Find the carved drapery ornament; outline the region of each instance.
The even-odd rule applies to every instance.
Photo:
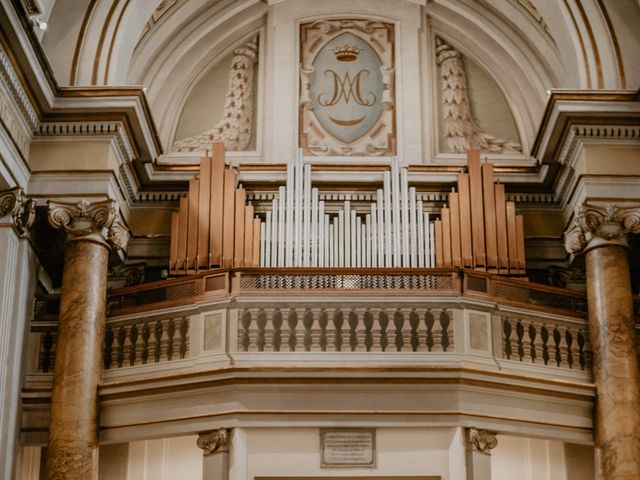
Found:
[[[87,240],[99,243],[118,249],[125,249],[129,238],[129,233],[119,218],[117,204],[114,200],[108,200],[90,203],[84,199],[76,203],[48,202],[49,210],[48,220],[51,226],[57,229],[64,229],[67,234],[67,241]]]
[[[33,224],[35,219],[35,209],[36,201],[28,198],[21,187],[16,187],[7,191],[0,193],[0,218],[9,215],[13,218],[13,225],[20,236],[25,236]]]
[[[470,101],[468,96],[467,77],[461,53],[437,36],[436,60],[440,68],[442,84],[442,108],[445,139],[450,150],[455,153],[462,153],[472,149],[479,149],[486,152],[495,153],[506,153],[519,154],[523,152],[520,144],[490,135],[478,126],[472,115]]]
[[[640,233],[640,206],[621,208],[611,204],[601,206],[584,203],[577,211],[573,223],[564,233],[566,250],[572,254],[581,254],[587,249],[606,244],[627,246],[626,235],[630,233]]]
[[[494,432],[478,429],[474,427],[465,428],[465,437],[468,447],[479,452],[489,454],[491,450],[497,446],[496,432]]]
[[[229,443],[230,433],[229,429],[222,428],[220,429],[200,433],[197,442],[197,446],[203,450],[204,450],[204,455],[209,455],[221,452],[229,452]]]
[[[248,147],[251,139],[253,118],[254,98],[253,88],[255,65],[258,60],[258,37],[255,37],[233,51],[233,57],[229,72],[229,83],[224,110],[221,119],[209,130],[195,136],[175,141],[172,148],[175,151],[203,151],[211,148],[211,142],[223,142],[228,151],[242,151]]]

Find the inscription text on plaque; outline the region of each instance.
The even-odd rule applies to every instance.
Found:
[[[375,467],[375,429],[320,429],[321,451],[321,468],[342,467]]]

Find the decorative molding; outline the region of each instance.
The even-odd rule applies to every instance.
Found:
[[[229,72],[229,87],[226,96],[227,98],[222,116],[218,123],[209,130],[196,136],[183,139],[174,142],[172,149],[179,152],[190,151],[205,151],[210,150],[212,142],[224,142],[226,150],[237,151],[245,150],[250,143],[253,125],[254,94],[253,89],[255,65],[258,60],[258,36],[252,39],[233,51],[233,56]]]
[[[4,192],[0,192],[0,217],[11,215],[13,219],[13,225],[20,236],[25,236],[35,221],[35,211],[36,201],[28,198],[25,194],[23,188],[16,187]]]
[[[113,137],[120,160],[119,173],[118,178],[122,181],[124,188],[128,195],[128,201],[132,203],[137,200],[138,190],[137,184],[132,168],[132,163],[136,158],[131,140],[123,123],[119,121],[113,122],[104,122],[88,121],[86,122],[44,122],[39,125],[36,134],[39,137],[54,137],[56,138],[68,136],[108,136]]]
[[[8,88],[14,100],[28,125],[33,131],[37,130],[39,123],[39,118],[27,94],[22,85],[4,48],[0,44],[0,76]]]
[[[489,455],[491,450],[497,446],[496,432],[478,429],[474,427],[465,428],[465,438],[468,448]]]
[[[467,79],[461,53],[439,37],[436,37],[436,47],[437,63],[440,67],[442,86],[442,110],[445,138],[448,146],[452,152],[462,153],[472,149],[479,149],[484,152],[499,153],[522,154],[522,148],[520,144],[486,134],[477,124],[472,115],[470,101],[468,95]]]
[[[57,229],[63,228],[67,234],[67,241],[89,240],[110,246],[117,250],[125,250],[128,242],[129,232],[119,218],[117,204],[114,200],[108,200],[90,203],[84,199],[76,203],[48,202],[48,219],[51,226]]]
[[[199,436],[197,440],[197,446],[203,450],[204,450],[204,455],[211,455],[217,453],[228,452],[229,448],[230,430],[225,428],[220,428],[220,429],[199,433]]]
[[[612,204],[601,206],[593,205],[584,203],[577,211],[573,223],[564,233],[566,250],[571,254],[579,254],[588,249],[603,245],[618,245],[627,246],[626,235],[630,233],[640,233],[640,206],[621,208]]]
[[[559,177],[556,183],[555,195],[557,200],[564,204],[568,201],[567,194],[571,192],[575,183],[575,172],[574,168],[577,158],[576,153],[584,143],[585,141],[600,142],[613,141],[617,144],[624,143],[633,143],[640,144],[640,126],[632,125],[574,125],[570,129],[567,135],[562,148],[557,158],[558,163],[563,166]]]
[[[342,19],[344,20],[322,20],[301,25],[300,36],[300,97],[299,101],[300,121],[300,146],[306,154],[320,156],[378,156],[395,154],[396,133],[395,128],[395,97],[394,26],[388,23],[366,20]],[[365,132],[355,139],[348,141],[336,137],[324,125],[315,109],[321,104],[322,93],[314,97],[313,86],[317,76],[333,74],[333,94],[327,92],[325,100],[330,105],[339,105],[343,97],[345,108],[351,97],[361,107],[379,106],[380,112],[378,117]],[[342,77],[332,69],[327,69],[323,72],[316,72],[314,63],[327,45],[335,39],[346,34],[354,35],[359,43],[364,42],[368,50],[379,61],[379,73],[365,68],[354,74],[347,70]],[[336,62],[353,64],[363,50],[353,45],[339,45],[331,51],[336,55]],[[360,91],[360,76],[366,73],[366,78],[373,78],[379,75],[380,95]],[[358,124],[353,122],[367,122],[367,112],[364,117],[356,119],[330,119],[334,124],[349,128]],[[362,99],[361,94],[368,98]]]

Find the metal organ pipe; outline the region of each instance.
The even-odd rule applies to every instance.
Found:
[[[433,223],[429,221],[429,214],[423,211],[423,201],[418,199],[415,188],[408,185],[407,168],[399,168],[397,159],[393,157],[390,170],[383,173],[383,188],[377,190],[368,212],[359,213],[348,198],[336,213],[328,213],[326,202],[321,200],[318,189],[311,186],[312,167],[309,163],[305,165],[301,154],[288,165],[286,185],[279,187],[277,197],[271,201],[271,211],[267,212],[260,230],[260,265],[267,267],[344,267],[348,268],[371,267],[435,267],[434,253]]]

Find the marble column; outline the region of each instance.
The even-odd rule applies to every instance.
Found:
[[[14,462],[18,443],[19,427],[19,408],[23,352],[28,328],[29,306],[32,305],[36,272],[34,256],[27,239],[29,230],[35,220],[35,201],[26,197],[23,190],[17,187],[0,193],[0,373],[0,430],[0,478],[13,478]]]
[[[466,461],[467,480],[491,480],[491,462],[490,451],[497,446],[496,433],[471,427],[465,429]]]
[[[97,479],[98,469],[98,404],[97,389],[102,375],[101,360],[106,312],[106,284],[109,252],[111,247],[122,248],[126,242],[126,233],[117,220],[117,207],[113,200],[99,202],[57,203],[49,202],[49,223],[55,228],[63,228],[67,234],[65,247],[63,277],[52,394],[47,457],[47,479]]]
[[[612,205],[600,206],[585,204],[577,213],[574,223],[565,234],[565,246],[571,254],[585,253],[590,338],[594,361],[593,370],[597,393],[595,419],[596,474],[599,480],[628,480],[640,478],[640,381],[635,339],[633,308],[628,258],[627,233],[640,233],[640,207],[618,208]]]
[[[203,480],[229,480],[229,449],[230,431],[224,427],[220,429],[200,433],[197,442],[198,447],[203,450]]]

